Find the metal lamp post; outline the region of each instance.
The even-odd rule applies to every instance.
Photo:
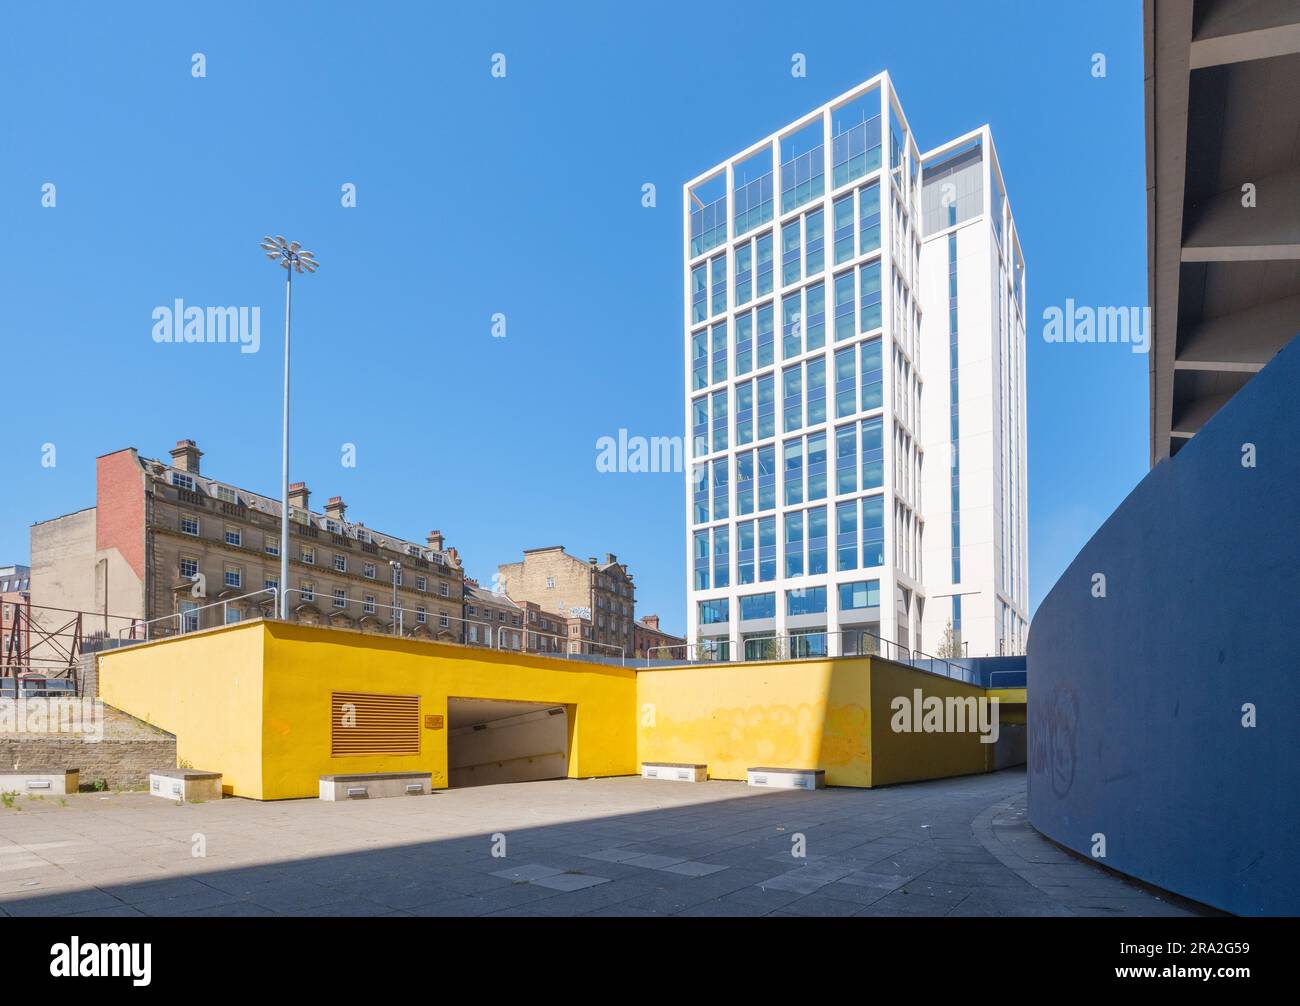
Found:
[[[286,284],[282,431],[282,476],[279,602],[280,618],[288,620],[289,503],[288,498],[289,474],[290,344],[291,283],[293,273],[314,273],[319,265],[313,253],[302,249],[298,241],[289,242],[282,236],[266,236],[260,245],[269,259],[276,261],[286,270]]]
[[[401,635],[401,613],[398,607],[398,584],[403,564],[395,560],[390,560],[392,587],[392,603],[393,633],[396,637]]]

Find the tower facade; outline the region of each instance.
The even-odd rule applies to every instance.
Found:
[[[1001,615],[995,586],[1024,575],[1024,385],[1023,264],[987,128],[922,156],[886,73],[878,75],[685,184],[684,246],[688,625],[698,658],[747,659],[906,650],[974,655],[1022,651],[1024,592],[1003,590]],[[960,256],[982,257],[950,278],[942,254],[954,234]],[[979,171],[944,160],[973,140],[977,144]],[[987,290],[960,296],[983,273]],[[933,197],[941,203],[933,215],[923,209]],[[926,182],[927,165],[934,165],[935,188]],[[939,554],[960,560],[936,566]]]

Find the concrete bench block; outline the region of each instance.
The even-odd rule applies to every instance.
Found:
[[[36,795],[56,795],[60,796],[77,793],[79,786],[79,769],[26,769],[21,771],[0,772],[0,792]]]
[[[681,763],[644,762],[641,766],[641,774],[643,778],[652,779],[663,779],[675,781],[702,782],[707,781],[707,764]]]
[[[824,770],[820,770],[773,767],[755,767],[747,769],[747,784],[752,787],[813,790],[826,787]]]
[[[355,799],[369,799],[404,796],[426,795],[432,792],[431,772],[399,772],[390,773],[331,775],[321,775],[319,782],[319,799],[330,801],[339,801]]]
[[[222,799],[222,773],[184,769],[151,770],[149,777],[149,791],[151,795],[186,802],[209,801],[218,801]]]

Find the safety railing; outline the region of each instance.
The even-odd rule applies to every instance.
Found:
[[[520,625],[495,623],[487,618],[467,618],[428,608],[414,608],[329,594],[290,587],[285,593],[291,611],[297,621],[304,621],[302,604],[309,604],[327,625],[333,617],[344,616],[360,625],[368,619],[375,620],[379,632],[410,638],[430,637],[435,641],[463,644],[531,654],[625,662],[623,648],[586,639],[580,640],[537,629],[522,621]],[[554,643],[549,649],[538,645],[538,638],[546,638]],[[600,648],[600,652],[583,652],[583,647]],[[388,619],[386,624],[379,619],[382,611]],[[437,597],[430,599],[433,606],[437,604]]]
[[[812,629],[784,634],[742,634],[738,652],[732,655],[730,640],[724,637],[686,645],[686,662],[697,663],[720,662],[759,662],[847,656],[877,656],[951,679],[974,683],[974,674],[970,669],[954,661],[915,650],[864,629],[847,629],[835,630]]]
[[[524,652],[561,657],[565,659],[595,659],[603,662],[617,660],[621,666],[626,664],[626,653],[623,647],[584,638],[579,638],[533,629],[526,625],[519,627],[498,626],[498,649],[507,649],[517,652]],[[525,647],[502,645],[502,634],[508,632],[521,634]],[[547,638],[553,642],[553,649],[540,649],[534,643],[530,648],[526,642],[529,635],[538,638]],[[599,647],[601,652],[583,652],[584,647],[592,648]]]
[[[910,648],[865,629],[805,630],[782,634],[743,635],[737,652],[732,654],[729,637],[650,647],[644,655],[629,657],[622,646],[544,631],[527,624],[496,624],[490,619],[467,618],[437,610],[437,597],[429,599],[436,609],[416,608],[292,587],[284,592],[291,621],[334,625],[341,616],[365,631],[369,622],[377,633],[508,651],[646,667],[658,665],[777,661],[846,656],[877,656],[955,680],[976,683],[974,670],[953,661]],[[117,646],[191,632],[252,617],[279,618],[279,591],[273,587],[219,600],[148,620],[136,620],[118,631]],[[995,687],[997,675],[1025,677],[1022,671],[993,671],[989,687]],[[221,609],[219,622],[204,614]]]
[[[314,614],[323,624],[333,624],[332,620],[343,616],[365,631],[366,623],[373,624],[375,634],[387,634],[411,638],[430,637],[441,642],[463,642],[468,645],[494,648],[494,626],[490,619],[470,619],[429,608],[412,608],[371,600],[361,599],[299,588],[290,588],[284,592],[292,621],[309,621]],[[436,606],[439,600],[459,607],[459,601],[435,596],[430,598],[431,605]],[[481,640],[477,630],[482,627]],[[440,638],[448,635],[455,637],[450,639]],[[470,628],[476,629],[471,638]]]
[[[262,597],[255,605],[270,605],[270,612],[261,611],[257,614],[266,615],[274,612],[278,591],[273,587],[228,598],[224,598],[201,605],[188,604],[176,612],[149,620],[137,619],[117,631],[118,647],[159,638],[165,638],[244,619],[248,614],[249,598]],[[221,609],[221,619],[213,625],[204,626],[204,612]],[[236,619],[229,618],[233,609]]]

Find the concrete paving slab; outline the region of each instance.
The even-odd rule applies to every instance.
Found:
[[[312,799],[266,803],[237,799],[179,806],[140,794],[76,794],[63,801],[25,801],[21,812],[0,809],[0,914],[7,916],[102,914],[255,915],[770,915],[1162,915],[1214,914],[1114,875],[1043,840],[1026,821],[1023,769],[987,775],[870,790],[774,791],[714,780],[689,787],[646,786],[639,778],[564,780],[441,791],[428,798],[324,805]],[[802,835],[806,857],[794,862],[789,852],[794,835]],[[493,856],[497,835],[506,835],[509,860]],[[203,836],[206,855],[194,856],[194,836]]]

